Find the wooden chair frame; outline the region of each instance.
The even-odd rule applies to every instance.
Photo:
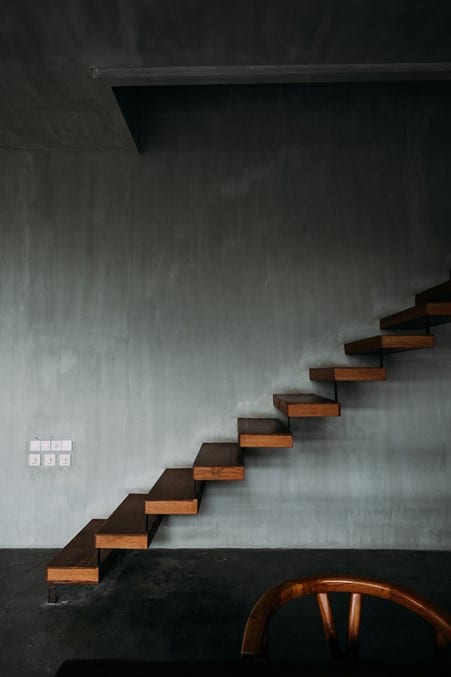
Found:
[[[308,577],[285,581],[267,590],[257,601],[251,610],[244,628],[241,649],[241,658],[268,657],[268,624],[273,614],[288,602],[297,598],[312,594],[316,595],[330,657],[334,659],[344,658],[354,660],[358,658],[358,653],[362,600],[362,595],[368,595],[388,600],[405,607],[422,618],[434,627],[436,654],[439,659],[444,657],[448,644],[451,640],[451,615],[422,597],[409,590],[383,581],[358,577],[340,576]],[[328,594],[333,592],[350,593],[350,598],[345,653],[341,650]]]

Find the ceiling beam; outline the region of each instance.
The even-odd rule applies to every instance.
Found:
[[[93,79],[100,80],[110,86],[148,86],[193,85],[244,84],[275,84],[337,82],[358,82],[436,80],[451,80],[451,62],[399,63],[306,64],[275,65],[195,66],[141,67],[95,67],[91,69]]]

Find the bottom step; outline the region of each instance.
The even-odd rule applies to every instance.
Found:
[[[99,583],[113,552],[112,550],[104,550],[100,551],[95,548],[95,534],[107,520],[101,519],[92,519],[79,533],[48,562],[46,570],[46,583]]]

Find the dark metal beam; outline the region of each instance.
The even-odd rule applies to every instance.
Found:
[[[92,77],[110,86],[154,86],[177,85],[256,84],[274,84],[336,82],[447,80],[451,79],[451,63],[428,62],[424,63],[400,63],[299,64],[289,65],[186,66],[174,67],[111,68],[107,67],[92,67]]]

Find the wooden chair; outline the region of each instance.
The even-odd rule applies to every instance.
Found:
[[[443,663],[446,659],[446,651],[451,638],[451,616],[427,600],[409,590],[382,581],[364,578],[347,576],[332,576],[330,577],[307,577],[285,581],[267,590],[255,603],[247,619],[242,637],[241,658],[269,658],[268,643],[268,625],[272,616],[289,601],[308,595],[316,595],[330,657],[332,660],[341,659],[357,661],[362,603],[362,594],[389,600],[405,607],[422,618],[435,629],[436,662]],[[350,593],[345,651],[341,649],[333,617],[329,593]]]

